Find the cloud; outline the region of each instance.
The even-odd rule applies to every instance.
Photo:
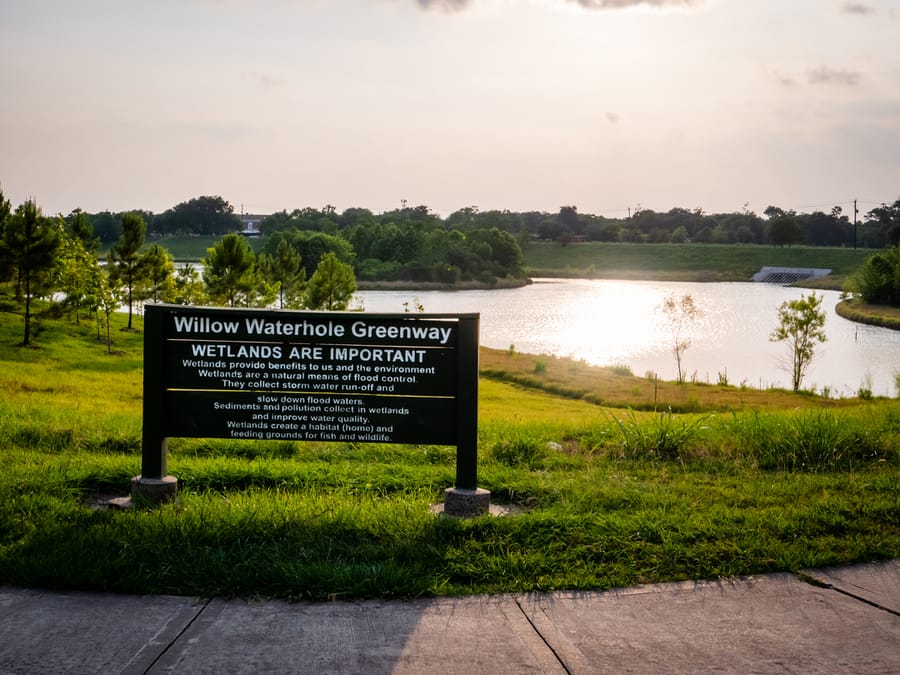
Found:
[[[857,86],[862,76],[859,72],[834,70],[823,65],[808,71],[808,82],[811,84],[831,84],[850,87]]]
[[[776,73],[772,73],[772,77],[774,77],[776,82],[784,87],[797,87],[797,81],[791,76],[785,73],[774,72]]]
[[[700,0],[565,0],[574,3],[586,9],[620,9],[639,6],[643,5],[651,7],[690,7],[699,4]]]
[[[284,85],[284,81],[278,78],[256,71],[245,71],[242,76],[266,87],[280,87]]]
[[[646,6],[654,8],[675,7],[691,7],[699,4],[703,0],[554,0],[558,2],[574,3],[584,9],[623,9],[631,7]],[[413,0],[422,10],[436,10],[450,13],[460,11],[471,5],[476,0]]]
[[[424,10],[430,10],[435,9],[447,12],[456,12],[464,9],[470,4],[470,0],[415,0],[417,5]]]
[[[867,4],[859,2],[844,2],[841,8],[841,12],[845,14],[860,15],[869,15],[875,13],[875,8]]]

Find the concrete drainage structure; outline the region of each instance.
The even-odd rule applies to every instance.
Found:
[[[753,275],[752,281],[759,282],[785,285],[811,278],[827,276],[831,273],[831,269],[815,268],[806,268],[774,267],[764,266],[760,271]]]

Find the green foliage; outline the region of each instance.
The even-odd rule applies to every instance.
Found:
[[[282,241],[286,241],[297,253],[300,257],[306,278],[310,278],[315,272],[320,261],[326,254],[331,253],[340,261],[344,263],[352,263],[355,256],[353,248],[350,242],[340,236],[317,231],[305,231],[289,229],[278,231],[266,238],[263,251],[273,258],[278,258],[283,250]]]
[[[672,351],[676,361],[677,383],[685,383],[685,375],[682,365],[684,353],[692,342],[688,334],[693,323],[697,321],[703,316],[704,312],[695,302],[691,294],[686,294],[679,298],[668,296],[664,298],[661,308],[670,329],[672,340]]]
[[[631,366],[627,364],[613,364],[609,366],[611,372],[617,375],[624,376],[633,376],[633,372]]]
[[[8,209],[0,194],[0,211],[3,215],[0,237],[0,257],[8,266],[6,270],[7,274],[15,273],[17,299],[24,302],[24,336],[23,343],[26,347],[32,343],[32,303],[34,298],[50,293],[53,289],[53,271],[60,240],[58,228],[48,219],[44,217],[34,201],[29,200],[16,209],[15,213],[7,215]]]
[[[201,196],[179,204],[159,215],[153,221],[154,231],[162,233],[177,234],[222,235],[240,230],[241,224],[240,219],[234,213],[233,207],[220,196]]]
[[[92,309],[95,313],[97,324],[97,333],[99,342],[101,333],[105,330],[105,342],[107,346],[107,353],[111,353],[112,347],[111,329],[113,313],[117,311],[119,303],[118,294],[109,274],[101,274],[94,289]]]
[[[865,303],[900,307],[900,245],[869,257],[858,272],[850,281],[850,287],[858,293]]]
[[[887,428],[881,431],[857,417],[849,415],[839,415],[829,411],[811,410],[793,414],[770,414],[754,413],[734,418],[733,431],[739,440],[741,449],[756,461],[761,469],[792,471],[838,471],[858,468],[892,457],[896,462],[897,442],[888,440],[897,430],[897,420],[889,417],[885,421]]]
[[[473,231],[468,238],[474,250],[474,246],[480,243],[488,246],[482,251],[481,255],[492,274],[497,277],[519,277],[523,275],[523,264],[522,253],[518,243],[511,234],[495,227],[487,229],[481,229]]]
[[[169,470],[179,481],[179,501],[155,508],[101,509],[101,498],[127,494],[132,477],[140,471],[142,334],[119,331],[126,317],[111,314],[118,350],[110,356],[97,349],[90,327],[48,318],[41,351],[14,348],[15,321],[0,317],[0,514],[0,583],[27,587],[209,596],[230,595],[317,599],[600,589],[646,583],[798,569],[900,556],[900,509],[896,489],[900,468],[900,410],[896,401],[857,402],[839,413],[818,410],[819,400],[809,399],[805,413],[741,413],[730,416],[628,415],[617,421],[596,406],[487,381],[480,386],[479,485],[491,491],[493,504],[512,506],[512,516],[463,520],[435,517],[432,507],[453,482],[455,448],[435,446],[171,439]]]
[[[525,435],[520,435],[513,438],[505,438],[497,441],[491,446],[490,455],[494,460],[509,467],[520,467],[533,470],[543,468],[544,462],[547,458],[549,453],[547,443],[538,437]]]
[[[172,302],[179,304],[205,304],[207,297],[206,289],[199,272],[192,264],[188,263],[179,268],[174,279],[174,287],[172,297]]]
[[[138,262],[139,266],[139,275],[141,283],[136,296],[142,300],[151,300],[155,302],[171,302],[175,296],[175,283],[174,279],[175,273],[174,262],[171,255],[167,250],[158,244],[154,244],[141,254]]]
[[[334,311],[346,310],[357,288],[355,277],[351,266],[340,261],[334,253],[327,253],[322,258],[315,272],[310,279],[306,289],[305,300],[305,305],[308,309]]]
[[[302,297],[306,280],[306,271],[302,265],[300,254],[287,238],[281,238],[278,242],[275,254],[263,253],[257,259],[258,269],[263,278],[278,288],[279,307],[283,309],[299,308],[302,304]]]
[[[207,251],[207,256],[203,261],[203,277],[210,298],[215,302],[224,303],[231,307],[242,306],[253,306],[257,301],[257,289],[259,282],[256,272],[255,255],[244,237],[237,234],[229,234]]]
[[[793,390],[798,392],[805,373],[814,357],[816,345],[826,341],[824,327],[826,316],[821,307],[822,298],[813,292],[808,296],[802,295],[800,299],[783,302],[778,311],[778,324],[770,336],[771,341],[781,341],[787,344],[789,357],[787,370],[791,373]]]
[[[764,211],[769,218],[766,229],[768,239],[772,245],[782,247],[802,242],[802,232],[796,212],[792,210],[785,211],[777,207],[770,206]]]
[[[122,232],[117,244],[110,249],[109,258],[111,275],[110,279],[117,290],[123,291],[123,301],[128,305],[128,330],[133,328],[133,307],[135,299],[135,290],[141,281],[140,250],[144,242],[146,233],[146,224],[143,218],[137,213],[126,213],[121,218]]]
[[[88,252],[96,252],[101,243],[100,239],[94,236],[94,227],[86,213],[76,208],[65,220],[67,231],[72,237],[80,241]]]
[[[55,260],[55,287],[65,295],[65,305],[73,310],[76,322],[80,322],[80,309],[93,309],[93,298],[96,294],[103,273],[95,253],[87,248],[84,237],[75,234],[70,234],[60,222],[58,226],[60,243]],[[81,233],[89,235],[89,226],[84,223],[83,213],[79,215],[83,216],[75,221],[81,223]]]
[[[622,452],[627,459],[651,459],[674,460],[681,459],[683,455],[705,427],[708,417],[704,416],[695,418],[677,417],[670,410],[653,415],[648,419],[641,419],[632,411],[625,419],[619,418],[614,419],[620,434]]]

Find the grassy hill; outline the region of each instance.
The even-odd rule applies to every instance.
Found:
[[[122,330],[124,317],[115,317],[113,348],[99,342],[91,321],[42,317],[35,348],[21,348],[21,317],[5,312],[0,323],[0,584],[129,592],[333,599],[561,589],[602,589],[645,582],[729,576],[900,556],[900,400],[834,401],[786,392],[752,392],[726,387],[653,383],[624,372],[558,359],[483,349],[479,404],[479,483],[509,515],[462,520],[438,517],[431,508],[454,481],[455,448],[443,446],[171,439],[169,469],[179,480],[179,501],[157,507],[119,510],[99,507],[105,497],[125,494],[140,468],[142,333]]]
[[[687,281],[747,281],[764,266],[808,267],[833,269],[831,277],[808,283],[817,283],[822,287],[840,289],[844,278],[856,271],[874,251],[867,249],[858,249],[797,246],[782,248],[756,245],[674,244],[582,243],[564,246],[548,242],[530,242],[523,252],[527,273],[531,276],[668,280]],[[200,261],[220,238],[211,236],[172,236],[147,241],[146,247],[155,242],[165,247],[177,261]],[[264,239],[248,239],[254,251],[261,251]]]
[[[692,281],[747,281],[764,266],[806,267],[832,269],[833,278],[830,283],[840,289],[840,281],[847,275],[856,271],[871,254],[872,250],[799,246],[781,248],[755,245],[586,243],[563,246],[557,243],[533,242],[524,249],[524,258],[529,274],[533,276],[554,276]]]

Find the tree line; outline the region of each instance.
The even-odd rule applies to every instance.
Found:
[[[88,215],[78,211],[70,218],[44,216],[34,200],[28,200],[14,210],[0,190],[0,282],[8,285],[10,299],[2,301],[4,311],[20,311],[24,319],[24,346],[29,346],[33,339],[34,300],[61,297],[60,302],[51,304],[51,311],[71,312],[77,324],[83,315],[96,319],[98,339],[111,345],[110,316],[121,307],[128,307],[128,329],[132,329],[135,307],[146,301],[162,301],[183,304],[210,304],[227,306],[301,308],[317,310],[346,310],[357,287],[352,266],[339,260],[333,251],[322,251],[308,278],[299,253],[284,240],[275,243],[274,252],[256,255],[244,237],[235,233],[226,234],[209,249],[199,268],[189,265],[176,270],[172,255],[158,243],[145,247],[147,226],[142,213],[121,214],[118,240],[110,247],[105,263],[98,254],[102,241],[95,235]]]
[[[700,209],[673,208],[664,213],[638,207],[627,219],[613,219],[578,213],[576,206],[562,206],[555,218],[545,218],[538,223],[535,232],[540,239],[559,241],[564,244],[580,241],[597,241],[642,243],[751,244],[781,246],[799,245],[840,247],[881,248],[900,244],[900,198],[891,205],[883,204],[869,211],[863,220],[854,223],[839,205],[826,212],[801,213],[776,206],[768,206],[761,216],[746,208],[738,212],[709,214]]]
[[[900,305],[900,200],[872,209],[857,228],[837,206],[827,213],[800,214],[770,205],[761,217],[751,212],[705,215],[701,210],[673,209],[665,213],[638,209],[625,220],[579,213],[574,206],[561,206],[558,213],[494,211],[465,207],[443,219],[425,206],[405,207],[376,215],[368,209],[351,208],[339,213],[333,206],[286,210],[266,216],[260,224],[263,248],[258,256],[240,234],[241,220],[222,197],[197,197],[157,215],[144,211],[90,214],[77,209],[67,216],[45,217],[32,199],[13,210],[0,190],[0,282],[13,282],[15,298],[24,305],[26,345],[29,339],[32,298],[62,293],[77,319],[82,311],[108,315],[121,303],[129,307],[129,328],[134,305],[145,300],[193,304],[323,309],[346,309],[359,281],[394,280],[451,284],[472,280],[491,285],[501,278],[524,279],[522,249],[535,239],[556,241],[563,245],[583,241],[768,244],[785,247],[797,243],[838,246],[857,245],[887,249],[872,256],[852,281],[854,290],[867,302]],[[198,267],[188,265],[176,270],[171,255],[160,243],[146,244],[174,234],[221,236]],[[103,266],[97,252],[105,245],[110,251]]]
[[[416,234],[423,230],[467,233],[476,230],[497,230],[511,234],[521,247],[534,239],[566,244],[582,241],[647,243],[694,243],[835,246],[882,248],[900,244],[900,203],[900,198],[891,204],[883,203],[859,217],[849,215],[838,205],[826,211],[802,213],[770,204],[760,216],[747,208],[735,212],[707,214],[701,209],[672,208],[664,213],[638,207],[626,218],[612,218],[579,212],[576,206],[563,206],[555,213],[533,211],[481,210],[474,206],[461,208],[443,219],[425,206],[406,207],[377,214],[363,208],[349,208],[340,213],[332,206],[286,210],[267,216],[260,227],[263,234],[288,228],[354,236],[359,259],[384,260],[386,251],[393,252],[395,243],[401,246],[397,254],[407,262],[418,249],[426,260],[429,247],[443,242],[416,241]],[[144,218],[151,236],[182,235],[221,235],[240,230],[241,220],[229,203],[220,196],[201,196],[179,204],[160,214],[134,210]],[[121,214],[102,212],[87,215],[96,235],[105,243],[117,241],[121,233]],[[382,234],[383,241],[372,249],[371,242]],[[82,213],[76,210],[66,218],[70,220]],[[466,253],[457,248],[456,258]],[[371,227],[381,231],[366,233]]]

